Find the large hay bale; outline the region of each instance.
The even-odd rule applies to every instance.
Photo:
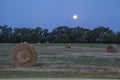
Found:
[[[31,66],[35,64],[37,60],[37,54],[35,50],[32,46],[27,43],[20,43],[22,44],[18,44],[13,50],[11,56],[11,61],[13,65],[18,66]]]
[[[115,44],[111,44],[107,46],[107,52],[111,53],[115,53],[118,52],[118,48]]]

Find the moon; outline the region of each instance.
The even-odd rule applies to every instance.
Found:
[[[73,15],[73,19],[75,20],[79,17],[77,15]]]

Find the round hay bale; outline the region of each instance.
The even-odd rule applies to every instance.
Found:
[[[42,43],[39,42],[36,44],[40,45]]]
[[[18,44],[13,50],[11,56],[11,61],[13,65],[18,66],[31,66],[35,64],[37,60],[37,54],[34,48],[30,45],[26,43],[20,43],[22,44]]]
[[[71,48],[71,44],[67,44],[66,43],[65,48],[70,49]]]
[[[107,52],[111,53],[115,53],[118,52],[118,48],[115,44],[111,44],[107,46]]]
[[[48,40],[46,43],[46,44],[50,44]]]

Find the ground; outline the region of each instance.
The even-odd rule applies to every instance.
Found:
[[[6,74],[2,76],[3,78],[7,73],[7,76],[11,77],[17,77],[15,76],[22,77],[17,75],[21,74],[18,72],[22,72],[24,73],[29,72],[27,73],[32,72],[36,74],[37,72],[41,74],[42,75],[34,76],[37,77],[41,76],[45,77],[48,75],[43,75],[44,73],[48,73],[54,74],[50,77],[56,77],[54,73],[64,73],[65,75],[57,74],[57,77],[61,76],[62,77],[66,77],[66,72],[67,73],[78,73],[76,74],[77,76],[75,77],[78,77],[82,74],[81,73],[96,73],[103,74],[103,73],[110,74],[108,75],[107,76],[110,76],[108,77],[109,79],[111,74],[112,75],[118,76],[115,78],[120,78],[120,77],[118,77],[120,74],[120,54],[119,50],[117,53],[108,53],[106,50],[106,48],[108,44],[71,44],[72,47],[69,49],[65,48],[65,44],[31,44],[36,51],[38,55],[37,63],[33,66],[29,67],[16,67],[13,65],[11,65],[11,58],[10,56],[13,49],[16,45],[17,44],[1,44],[0,47],[0,72],[2,72]],[[74,77],[76,76],[74,74],[70,74],[70,75]],[[18,73],[16,74],[13,73],[16,72]],[[25,76],[29,76],[31,75],[27,75]],[[118,45],[117,45],[118,47],[120,46]],[[103,75],[102,75],[103,77],[105,76]],[[13,75],[11,76],[12,73]],[[87,77],[89,77],[88,75]],[[77,75],[78,74],[80,75]]]
[[[3,80],[109,80],[107,79],[89,79],[77,78],[13,78],[11,79],[0,79]],[[108,79],[111,80],[119,80],[117,79]]]

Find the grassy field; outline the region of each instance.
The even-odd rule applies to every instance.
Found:
[[[1,73],[0,78],[88,78],[103,79],[120,79],[120,74],[116,73],[94,73],[96,72],[92,73],[87,73],[73,72],[69,73],[67,72],[19,72],[21,71],[17,72],[11,71],[12,72],[8,71],[5,71],[7,72],[3,71],[1,72],[2,74]]]
[[[108,53],[106,50],[107,44],[72,44],[72,48],[71,49],[67,49],[65,48],[65,44],[31,44],[35,49],[37,51],[38,57],[37,63],[34,66],[25,68],[21,67],[16,67],[12,65],[11,66],[10,57],[12,49],[18,44],[0,44],[0,75],[1,79],[3,77],[59,77],[82,78],[119,78],[120,80],[120,51],[119,51],[116,53]],[[117,45],[120,49],[120,45],[118,44]]]

